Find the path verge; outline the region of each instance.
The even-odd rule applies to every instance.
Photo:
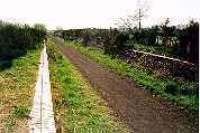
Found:
[[[28,50],[26,55],[20,57],[12,61],[12,66],[6,69],[2,70],[0,70],[0,132],[3,133],[10,133],[15,132],[20,133],[24,133],[28,132],[28,128],[27,123],[28,117],[27,117],[30,111],[30,109],[32,105],[32,101],[35,83],[37,76],[40,54],[41,49],[37,48],[39,49],[32,50]]]

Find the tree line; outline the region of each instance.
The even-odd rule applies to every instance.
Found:
[[[17,57],[26,53],[28,49],[32,49],[40,47],[46,35],[46,29],[44,25],[40,24],[36,24],[33,26],[32,27],[26,24],[16,24],[0,21],[0,60],[9,60]]]
[[[130,49],[134,48],[135,43],[136,44],[155,47],[159,50],[164,48],[168,54],[173,57],[182,59],[190,61],[194,63],[198,63],[199,57],[198,59],[199,45],[199,23],[192,20],[188,24],[180,26],[169,26],[169,18],[163,24],[159,25],[155,25],[151,27],[147,28],[142,28],[140,29],[136,27],[135,28],[107,29],[97,29],[93,28],[85,29],[58,30],[54,32],[55,36],[59,36],[67,40],[75,40],[82,41],[85,46],[92,45],[100,45],[101,43],[103,50],[104,48],[105,53],[115,56],[119,55],[122,51],[126,49]],[[167,49],[171,49],[168,52]],[[93,44],[90,43],[93,42]]]

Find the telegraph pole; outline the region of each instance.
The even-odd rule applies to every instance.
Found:
[[[139,8],[139,19],[138,17],[139,23],[139,30],[141,30],[141,8]]]
[[[141,21],[142,17],[141,12],[141,4],[140,0],[137,1],[138,11],[138,27],[140,31],[141,29]]]

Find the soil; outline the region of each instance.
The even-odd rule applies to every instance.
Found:
[[[99,64],[85,56],[81,54],[73,48],[66,46],[64,46],[63,42],[57,42],[59,47],[62,52],[71,62],[71,63],[75,65],[81,73],[97,91],[101,94],[102,98],[106,101],[109,107],[113,110],[116,115],[122,122],[126,123],[132,132],[141,133],[198,133],[198,118],[192,120],[189,112],[176,106],[165,100],[161,98],[157,97],[153,97],[150,93],[146,91],[142,88],[136,85],[134,81],[125,76],[122,76],[112,71],[105,68]]]

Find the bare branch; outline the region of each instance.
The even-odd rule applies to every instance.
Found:
[[[118,22],[117,24],[119,28],[124,28],[131,29],[135,27],[136,25],[136,23],[138,23],[138,27],[140,30],[141,26],[141,21],[148,16],[147,12],[149,11],[150,7],[147,1],[148,0],[145,0],[141,5],[141,1],[139,0],[138,3],[138,7],[134,12],[133,14],[128,15],[124,18],[119,18]]]

